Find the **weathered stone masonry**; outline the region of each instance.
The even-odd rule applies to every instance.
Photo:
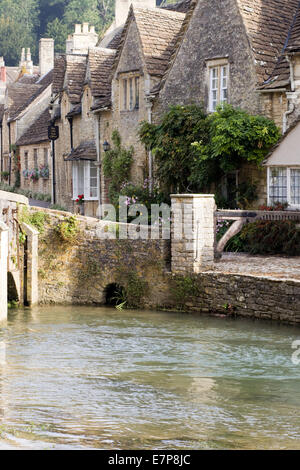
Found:
[[[39,298],[41,303],[74,304],[104,304],[106,288],[110,283],[117,283],[136,291],[136,299],[141,307],[153,309],[166,309],[197,313],[217,314],[274,320],[289,323],[300,323],[300,282],[295,280],[282,281],[274,278],[218,272],[218,262],[206,272],[194,273],[170,273],[170,240],[119,240],[99,238],[96,230],[99,220],[80,217],[82,232],[75,243],[67,244],[61,242],[55,232],[54,228],[58,221],[64,218],[66,214],[49,210],[50,218],[39,241]]]

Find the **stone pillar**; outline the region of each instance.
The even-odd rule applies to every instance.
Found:
[[[0,221],[0,321],[7,319],[7,271],[8,249],[8,228],[4,222]]]
[[[171,195],[172,215],[171,246],[171,268],[173,273],[197,273],[212,268],[214,262],[215,244],[215,218],[214,214],[216,209],[214,195],[208,194],[202,194],[182,195]]]
[[[30,306],[37,304],[39,299],[38,296],[38,238],[39,232],[32,227],[22,222],[21,226],[26,234],[27,238],[27,300]]]

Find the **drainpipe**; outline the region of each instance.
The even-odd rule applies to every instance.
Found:
[[[283,134],[285,134],[287,130],[287,126],[288,116],[294,112],[295,106],[289,99],[288,95],[287,93],[287,98],[289,103],[288,110],[284,113],[283,118],[283,124],[282,126],[283,130]],[[294,71],[293,63],[289,55],[284,56],[289,64],[290,72],[290,76],[291,92],[293,93],[295,92],[295,88]]]
[[[283,124],[282,126],[283,130],[283,134],[285,134],[287,130],[287,124],[288,116],[293,113],[295,109],[295,105],[289,101],[289,105],[288,110],[284,113],[283,118]]]
[[[8,126],[9,142],[9,179],[8,183],[10,187],[11,184],[11,170],[12,164],[11,145],[11,129],[10,122],[8,122]]]
[[[73,117],[68,117],[68,121],[70,126],[70,140],[71,152],[73,149]]]
[[[152,188],[153,184],[152,185],[153,171],[153,159],[151,150],[149,150],[148,153],[148,167],[149,183],[149,187],[150,193],[152,192]],[[146,97],[146,106],[148,114],[148,123],[151,124],[152,122],[152,104],[150,96]]]
[[[103,218],[102,207],[102,182],[101,167],[102,169],[101,160],[101,152],[100,139],[101,135],[100,130],[100,120],[101,118],[100,113],[96,113],[98,114],[95,114],[96,137],[97,160],[97,165],[99,169],[99,194],[98,192],[99,198],[99,204],[101,212],[99,214],[99,218]]]
[[[293,92],[295,91],[295,87],[294,74],[294,70],[292,61],[288,55],[284,56],[289,64],[290,70],[290,74],[291,90]]]
[[[3,138],[2,125],[2,121],[0,124],[0,137],[1,153],[1,173],[0,178],[2,182],[3,163]]]

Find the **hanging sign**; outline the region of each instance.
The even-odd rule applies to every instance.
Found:
[[[59,127],[54,125],[50,125],[48,128],[48,138],[53,141],[58,139],[59,137]]]

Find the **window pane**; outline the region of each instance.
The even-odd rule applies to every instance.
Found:
[[[28,169],[28,153],[27,150],[24,154],[24,158],[25,162],[24,161],[25,167],[25,169]]]
[[[139,107],[139,79],[137,76],[135,79],[135,108],[138,109]]]
[[[123,82],[123,109],[126,110],[127,108],[127,79],[124,79]]]
[[[220,97],[221,103],[223,103],[227,102],[227,66],[223,66],[221,69],[221,90]]]
[[[300,169],[292,169],[290,170],[291,180],[291,204],[300,204]]]
[[[271,168],[270,171],[269,192],[270,202],[273,204],[277,202],[287,202],[287,172],[286,168]]]
[[[44,148],[44,165],[47,166],[48,164],[48,149],[46,148]]]
[[[84,194],[84,162],[78,162],[77,165],[78,165],[77,180],[77,190],[78,194],[76,196],[77,199],[78,195]]]
[[[38,150],[36,149],[34,149],[34,167],[37,168],[38,168]]]
[[[91,199],[92,198],[96,198],[98,194],[98,190],[97,192],[98,186],[98,176],[97,167],[93,166],[92,162],[90,165],[90,191],[89,191]]]
[[[131,77],[129,80],[129,109],[132,110],[133,108],[133,80]]]

